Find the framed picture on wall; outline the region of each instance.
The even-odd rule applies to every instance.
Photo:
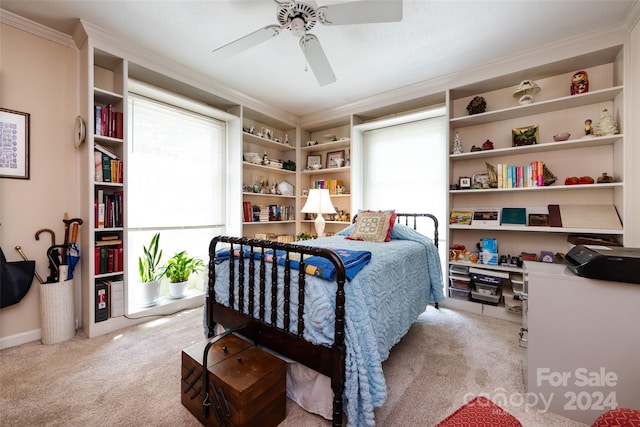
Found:
[[[30,122],[30,114],[2,108],[0,108],[0,178],[29,179],[29,150],[30,134],[29,130]]]

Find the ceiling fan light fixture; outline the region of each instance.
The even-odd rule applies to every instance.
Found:
[[[304,20],[299,17],[295,17],[291,22],[290,28],[293,35],[297,37],[300,37],[304,35],[306,31],[305,24]]]

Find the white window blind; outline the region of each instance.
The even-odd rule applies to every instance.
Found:
[[[225,124],[218,120],[133,94],[129,98],[130,135],[128,157],[128,228],[142,228],[215,225],[223,223],[222,197],[224,193],[225,160]]]
[[[446,134],[447,121],[445,115],[432,118],[365,131],[363,146],[363,209],[393,209],[397,212],[414,213],[433,213],[440,221],[440,233],[441,247],[447,247],[442,241],[446,236],[444,229],[448,216],[446,210],[447,187],[446,178],[447,147]]]
[[[130,283],[138,281],[138,257],[142,255],[143,245],[148,246],[153,234],[160,232],[160,246],[163,251],[162,263],[166,262],[173,254],[185,250],[191,255],[208,262],[208,247],[212,237],[224,233],[226,188],[226,123],[207,115],[208,107],[162,91],[143,87],[140,91],[161,101],[130,92],[128,98],[129,124],[128,147],[126,159],[126,212],[128,256],[128,279]],[[195,286],[203,290],[207,273],[205,269],[195,279]],[[168,290],[161,290],[162,296]],[[175,105],[168,104],[175,100]]]

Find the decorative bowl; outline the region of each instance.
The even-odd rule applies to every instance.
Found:
[[[569,139],[570,135],[571,134],[564,132],[566,133],[560,133],[553,136],[554,141],[565,141]]]

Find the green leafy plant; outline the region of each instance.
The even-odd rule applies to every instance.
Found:
[[[312,235],[309,233],[305,232],[301,232],[296,236],[296,240],[299,241],[309,240],[313,239],[313,235]]]
[[[162,255],[162,251],[159,247],[159,242],[160,234],[156,233],[151,240],[148,248],[143,245],[143,256],[138,257],[139,272],[140,278],[143,283],[153,282],[161,279],[164,275],[164,270],[160,265]]]
[[[171,283],[175,283],[184,282],[188,280],[191,274],[200,271],[204,268],[204,262],[200,259],[196,257],[189,257],[187,251],[183,251],[178,253],[177,253],[167,261],[164,271],[165,274]]]

